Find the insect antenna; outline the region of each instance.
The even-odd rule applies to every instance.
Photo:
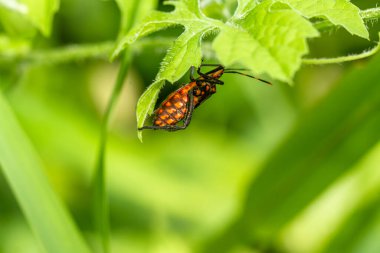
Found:
[[[272,83],[270,83],[270,82],[254,76],[243,73],[238,71],[239,70],[243,70],[243,71],[247,69],[225,69],[224,73],[231,73],[238,74],[252,78],[267,84],[272,85]]]

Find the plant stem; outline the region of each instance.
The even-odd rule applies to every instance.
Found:
[[[82,62],[91,59],[108,60],[111,53],[114,48],[114,42],[110,41],[94,44],[72,45],[55,49],[43,50],[37,50],[29,52],[22,51],[18,51],[10,53],[0,52],[0,66],[8,66],[12,64],[23,63],[38,65],[44,65],[46,64],[53,65],[72,62]],[[156,37],[154,38],[149,38],[136,42],[133,47],[133,51],[139,53],[147,47],[152,47],[160,49],[164,52],[168,48],[175,39],[174,37]]]
[[[372,20],[377,19],[380,17],[380,7],[376,7],[378,8],[373,8],[361,11],[360,14],[360,16],[365,20],[363,21],[368,21]]]
[[[380,43],[378,43],[375,47],[369,50],[359,54],[344,56],[333,58],[322,58],[308,59],[304,59],[301,61],[305,64],[315,64],[313,65],[322,64],[334,64],[339,63],[356,60],[362,59],[370,56],[375,54],[376,53],[380,50]]]
[[[29,52],[22,51],[8,52],[0,52],[0,65],[4,65],[21,62],[21,63],[42,64],[58,64],[76,61],[82,61],[88,59],[107,59],[113,47],[113,42],[101,42],[103,43],[92,44],[76,45],[72,45],[64,47],[54,49],[42,50],[37,50]]]
[[[107,194],[106,176],[105,169],[105,159],[107,140],[107,131],[111,114],[123,86],[125,78],[131,62],[132,55],[127,48],[124,53],[118,75],[110,99],[109,99],[101,126],[100,137],[100,144],[97,158],[98,156],[93,183],[94,200],[93,198],[96,227],[100,237],[102,252],[105,253],[109,252],[109,236],[110,232],[109,219],[109,206]]]

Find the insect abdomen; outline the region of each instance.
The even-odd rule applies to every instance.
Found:
[[[183,120],[186,114],[187,110],[188,95],[186,90],[180,90],[172,95],[171,97],[162,103],[155,113],[156,115],[153,122],[154,126],[159,126],[174,125]]]

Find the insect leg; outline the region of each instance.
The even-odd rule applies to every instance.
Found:
[[[221,80],[216,78],[211,78],[207,80],[211,83],[213,83],[222,85],[225,83]]]
[[[219,84],[222,85],[225,83],[222,81],[218,79],[220,78],[217,78],[210,76],[210,74],[220,70],[223,70],[224,68],[225,67],[221,65],[207,64],[203,66],[216,66],[218,67],[214,69],[205,73],[202,73],[201,70],[202,65],[198,68],[197,72],[203,79],[204,80],[199,80],[200,82],[202,81],[206,81],[211,82],[215,84]]]
[[[195,68],[196,67],[192,66],[190,68],[190,79],[191,81],[195,81],[196,79],[194,77],[195,72]]]
[[[185,129],[190,123],[192,116],[195,105],[194,107],[194,99],[193,90],[190,90],[188,94],[189,102],[187,105],[187,112],[184,119],[182,128]]]
[[[140,131],[146,129],[158,130],[163,128],[160,126],[144,126],[137,129]]]
[[[196,80],[196,81],[201,82],[206,81],[211,82],[217,84],[221,84],[221,85],[225,83],[217,78],[212,77],[208,75],[210,73],[218,70],[223,69],[223,66],[219,65],[219,67],[215,69],[210,72],[204,73],[200,72],[200,68],[198,68],[197,73],[204,79],[200,80]]]
[[[147,129],[158,130],[175,131],[179,130],[181,130],[185,129],[181,126],[173,125],[167,125],[165,126],[144,126],[140,128],[137,129],[140,130]]]
[[[219,64],[201,64],[201,68],[203,66],[213,66],[217,67],[218,66],[222,66]]]
[[[201,70],[202,66],[207,66],[209,65],[201,65],[199,68],[198,66],[197,72],[201,77],[206,78],[204,77],[209,77],[208,74],[212,73],[219,70],[223,69],[225,68],[221,65],[215,65],[218,67],[206,73],[202,73]]]

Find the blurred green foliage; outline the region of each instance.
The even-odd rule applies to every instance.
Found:
[[[379,57],[339,65],[303,66],[296,75],[293,87],[274,81],[274,86],[267,86],[241,76],[224,76],[225,85],[218,87],[217,94],[196,110],[189,128],[178,132],[145,131],[143,145],[136,137],[135,105],[139,96],[152,81],[168,46],[151,44],[142,47],[134,53],[132,63],[111,119],[106,161],[111,230],[110,243],[112,252],[170,253],[205,252],[299,252],[379,252],[380,137]],[[22,37],[0,38],[0,86],[19,122],[41,159],[51,187],[68,208],[82,235],[91,246],[96,245],[96,235],[92,218],[91,193],[90,186],[97,157],[102,116],[117,75],[119,65],[97,57],[84,58],[57,64],[53,61],[27,58],[35,54],[76,44],[82,45],[102,43],[117,40],[120,15],[115,1],[61,0],[59,11],[55,14],[51,37],[47,38],[37,34],[32,44],[26,44]],[[27,252],[45,252],[45,246],[32,231],[6,178],[0,172],[0,253]],[[332,57],[360,52],[374,45],[370,42],[350,35],[342,29],[323,33],[321,38],[310,40],[310,57]],[[233,1],[202,1],[206,11],[217,17],[235,6]],[[372,41],[378,41],[379,24],[367,23]],[[362,9],[375,7],[378,1],[351,1]],[[160,94],[160,101],[176,87],[167,84]],[[179,33],[177,29],[160,32],[161,37]],[[178,84],[188,82],[187,74]],[[16,152],[13,159],[20,159]]]

